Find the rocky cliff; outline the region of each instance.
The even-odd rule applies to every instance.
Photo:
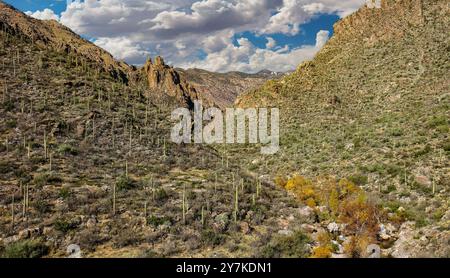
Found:
[[[192,109],[195,100],[200,100],[205,101],[204,105],[210,105],[210,102],[205,99],[202,99],[197,92],[196,88],[184,80],[174,68],[166,65],[162,57],[156,57],[154,62],[150,59],[148,59],[142,70],[147,80],[149,88],[154,92],[165,94],[174,98],[179,102]]]

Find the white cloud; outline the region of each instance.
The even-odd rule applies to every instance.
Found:
[[[321,48],[324,46],[329,39],[329,36],[330,32],[325,30],[322,30],[318,32],[316,36],[316,47],[320,49]]]
[[[129,39],[124,37],[118,38],[100,38],[95,40],[94,43],[99,46],[111,53],[116,59],[130,61],[131,63],[138,64],[142,63],[151,53],[143,48],[139,45],[134,43]]]
[[[55,20],[59,21],[59,17],[53,12],[53,10],[47,8],[41,11],[36,11],[34,12],[28,11],[24,13],[27,14],[27,15],[37,19],[44,20]]]
[[[275,70],[295,68],[299,62],[312,57],[328,38],[329,34],[324,32],[318,34],[317,45],[292,47],[281,45],[273,39],[273,34],[295,35],[301,31],[302,25],[319,13],[335,13],[341,16],[347,15],[363,5],[366,0],[165,0],[78,0],[69,2],[66,10],[60,14],[60,22],[71,28],[76,32],[85,36],[97,39],[96,44],[103,47],[119,59],[125,59],[128,63],[142,64],[148,54],[161,55],[170,63],[176,66],[195,67],[224,71],[234,70],[251,71],[270,66]],[[253,32],[267,40],[266,49],[259,49],[247,40],[240,40],[236,47],[233,43],[235,34],[245,31]]]
[[[273,15],[270,19],[269,22],[262,32],[267,33],[282,33],[287,34],[294,35],[298,34],[299,30],[299,25],[307,20],[308,16],[303,9],[301,4],[302,0],[284,0],[284,5],[279,9],[277,14]]]
[[[248,39],[240,39],[237,46],[231,43],[231,38],[229,38],[229,45],[221,51],[210,53],[206,59],[183,64],[180,66],[188,68],[203,68],[212,71],[222,72],[233,71],[256,72],[266,69],[273,71],[283,72],[291,70],[297,67],[301,62],[312,59],[317,52],[321,49],[328,39],[329,35],[328,31],[321,30],[317,33],[315,45],[311,45],[303,46],[291,49],[287,46],[277,49],[262,49],[256,48]]]
[[[113,37],[145,32],[146,29],[149,28],[147,20],[153,18],[159,13],[172,7],[170,0],[164,2],[160,1],[138,0],[91,0],[79,1],[80,0],[69,3],[65,11],[61,13],[61,22],[65,25],[71,28],[78,33],[92,37]]]
[[[263,30],[263,33],[282,33],[292,35],[298,34],[300,30],[300,25],[310,20],[313,15],[320,13],[336,13],[342,17],[347,16],[365,4],[365,0],[284,0],[283,4],[274,15],[270,18],[268,23]]]
[[[277,42],[271,37],[267,37],[267,41],[266,46],[267,49],[272,49],[277,46]]]

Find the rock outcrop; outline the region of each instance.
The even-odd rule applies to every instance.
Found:
[[[193,108],[195,100],[202,100],[199,96],[195,87],[190,84],[180,77],[180,75],[173,67],[166,65],[162,57],[156,57],[154,62],[149,58],[143,68],[143,72],[147,79],[148,85],[151,90],[157,93],[163,93],[174,98],[179,102],[189,108]],[[209,104],[208,102],[203,104]]]

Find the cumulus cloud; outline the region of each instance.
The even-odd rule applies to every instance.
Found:
[[[307,20],[307,14],[304,10],[301,4],[302,0],[284,0],[284,4],[278,11],[278,12],[269,19],[269,22],[262,32],[267,33],[281,33],[295,35],[299,32],[299,25]]]
[[[155,25],[150,29],[160,37],[167,38],[172,38],[184,34],[208,34],[215,31],[219,31],[232,28],[234,29],[251,28],[256,26],[260,23],[269,19],[272,11],[282,4],[282,0],[246,0],[236,1],[214,0],[204,0],[193,3],[188,11],[164,11],[158,14],[152,21]]]
[[[329,35],[328,31],[320,30],[316,36],[316,44],[303,46],[291,49],[287,46],[282,48],[274,49],[267,48],[267,49],[256,48],[248,39],[242,39],[238,40],[238,45],[232,45],[230,37],[228,46],[220,51],[209,54],[206,59],[183,64],[181,66],[187,68],[203,68],[212,71],[222,72],[233,71],[256,72],[266,69],[273,71],[283,72],[291,70],[297,67],[301,62],[312,59],[317,52],[321,49],[328,39]]]
[[[80,0],[68,3],[66,10],[61,13],[61,23],[71,28],[78,33],[92,37],[114,37],[145,32],[149,27],[149,19],[156,17],[161,12],[172,8],[171,2],[177,1],[159,1],[137,0],[92,0],[78,1]]]
[[[317,44],[291,47],[279,43],[273,39],[275,34],[290,36],[299,34],[302,29],[302,25],[321,13],[337,14],[343,17],[353,12],[364,4],[366,0],[188,0],[76,0],[69,1],[66,10],[60,14],[60,22],[82,35],[96,39],[95,43],[112,53],[116,58],[125,60],[129,63],[142,64],[148,54],[161,55],[170,63],[176,66],[195,67],[221,71],[239,70],[246,71],[255,71],[271,64],[273,70],[289,70],[295,68],[299,62],[312,57],[325,43],[329,35],[325,31],[317,33]],[[266,47],[258,48],[246,39],[242,39],[236,44],[236,33],[250,32],[267,39]],[[34,17],[43,17],[40,13],[51,14],[44,11],[35,13]]]
[[[125,60],[131,63],[135,64],[139,64],[147,58],[151,53],[143,48],[138,44],[133,43],[130,39],[123,37],[116,38],[100,38],[95,40],[94,43],[99,46],[111,53],[116,59]]]
[[[53,10],[47,8],[41,11],[31,12],[30,10],[24,13],[34,18],[42,20],[59,20],[59,16],[56,15]]]
[[[329,38],[330,31],[322,30],[318,32],[316,36],[316,47],[320,49],[321,48],[325,45]]]

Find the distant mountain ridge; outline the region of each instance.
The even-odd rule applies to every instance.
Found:
[[[212,101],[217,106],[221,108],[232,107],[239,95],[250,90],[255,89],[262,85],[269,80],[281,78],[285,73],[273,72],[268,70],[264,70],[254,74],[233,71],[225,73],[216,73],[201,69],[177,69],[177,70],[183,78],[193,85],[201,96]]]

